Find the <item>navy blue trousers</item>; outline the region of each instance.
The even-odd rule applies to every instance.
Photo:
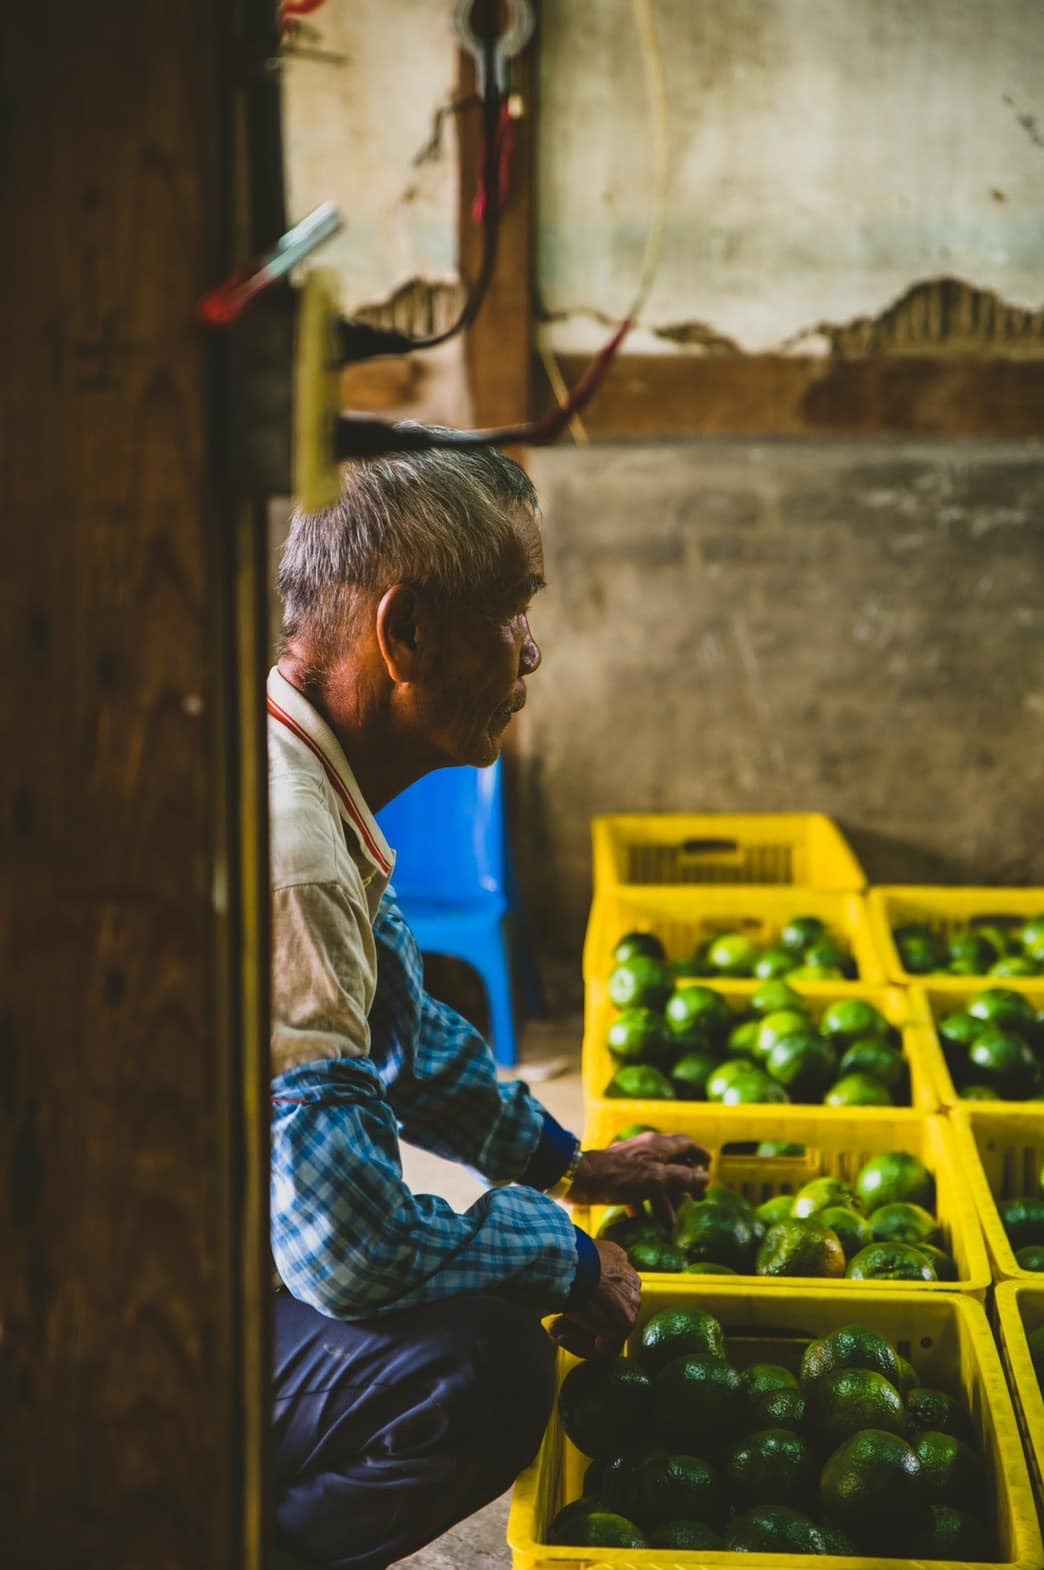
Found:
[[[554,1350],[535,1313],[492,1295],[464,1296],[355,1324],[329,1319],[282,1292],[275,1299],[274,1462],[278,1540],[284,1548],[321,1570],[378,1570],[410,1554],[502,1493],[534,1456],[552,1406]]]

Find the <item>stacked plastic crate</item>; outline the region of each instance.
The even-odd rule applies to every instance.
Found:
[[[927,1281],[643,1272],[642,1322],[664,1305],[695,1304],[716,1315],[745,1360],[794,1357],[794,1346],[855,1321],[890,1337],[925,1381],[950,1387],[972,1415],[989,1482],[997,1563],[1041,1570],[1044,1558],[1034,1492],[1039,1496],[1044,1414],[1026,1336],[1044,1322],[1044,1292],[1014,1260],[995,1202],[1040,1180],[1044,1104],[959,1103],[935,1028],[936,993],[902,969],[891,935],[895,909],[883,899],[956,892],[887,890],[868,898],[863,870],[836,825],[819,814],[615,816],[594,821],[594,897],[584,952],[586,1144],[599,1147],[635,1124],[690,1135],[713,1152],[714,1180],[756,1206],[823,1176],[851,1183],[870,1157],[900,1150],[922,1161],[934,1177],[936,1217],[957,1278]],[[713,1104],[707,1100],[623,1098],[611,1087],[616,1061],[608,1043],[618,1013],[609,987],[615,945],[625,934],[644,933],[656,938],[681,987],[710,985],[743,1021],[760,983],[752,979],[687,974],[686,962],[720,934],[744,934],[757,946],[772,946],[795,916],[817,918],[851,955],[853,975],[792,980],[814,1022],[845,998],[871,1002],[892,1025],[908,1068],[909,1105]],[[551,1546],[547,1526],[557,1511],[580,1495],[585,1462],[553,1419],[536,1461],[518,1483],[508,1534],[519,1570],[550,1566],[634,1566],[636,1570],[732,1564],[734,1553]],[[939,983],[948,1008],[971,996],[975,977]],[[1009,900],[1009,908],[1044,910],[1044,891]],[[606,1216],[597,1211],[575,1218],[596,1232]],[[940,925],[947,920],[946,898],[927,902]],[[767,1564],[791,1564],[794,1557],[767,1553]],[[1021,1419],[1034,1481],[1018,1433]],[[561,1353],[560,1378],[575,1361]],[[868,1568],[877,1560],[834,1560]],[[1003,1364],[990,1321],[1002,1336]]]

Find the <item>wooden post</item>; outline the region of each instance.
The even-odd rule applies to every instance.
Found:
[[[3,268],[0,292],[0,505],[4,542],[2,827],[4,977],[0,1013],[0,1466],[4,1565],[23,1570],[61,1564],[83,1570],[256,1570],[263,1551],[262,1477],[266,1406],[264,775],[259,672],[264,643],[261,510],[222,489],[212,353],[193,317],[197,297],[236,261],[233,92],[221,76],[223,6],[143,0],[51,6],[8,0],[3,29]]]

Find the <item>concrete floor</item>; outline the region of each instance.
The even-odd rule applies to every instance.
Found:
[[[581,1019],[528,1022],[523,1031],[520,1067],[503,1078],[523,1078],[543,1105],[567,1128],[582,1134],[583,1102],[580,1081]],[[509,1570],[511,1559],[505,1536],[511,1496],[509,1492],[402,1563],[409,1570]],[[406,1178],[414,1192],[439,1194],[459,1209],[468,1207],[483,1191],[481,1183],[468,1171],[405,1145],[403,1151]]]

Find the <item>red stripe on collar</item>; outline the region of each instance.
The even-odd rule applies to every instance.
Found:
[[[311,750],[321,763],[338,797],[359,833],[365,848],[384,874],[391,875],[391,865],[382,854],[358,808],[333,765],[316,742],[272,697],[267,696],[267,708],[272,717],[284,725]]]

